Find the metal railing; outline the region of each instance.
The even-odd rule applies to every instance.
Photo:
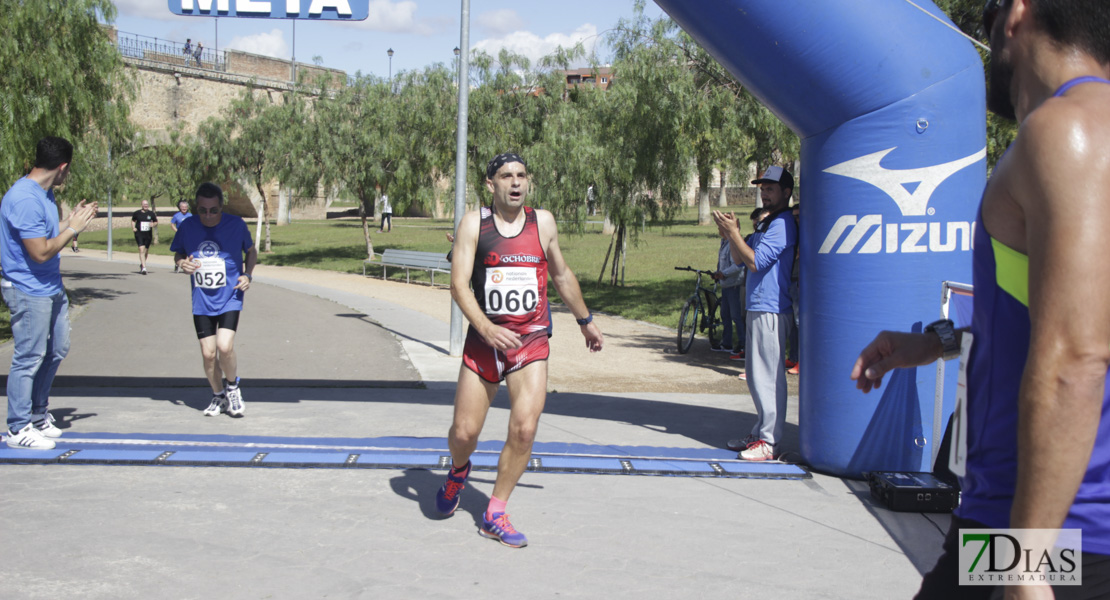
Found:
[[[117,47],[123,56],[165,63],[227,72],[226,52],[202,47],[200,53],[196,52],[197,44],[186,44],[170,40],[117,31]]]

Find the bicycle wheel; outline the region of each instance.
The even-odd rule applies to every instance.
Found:
[[[698,326],[698,320],[700,304],[695,296],[687,300],[682,309],[678,329],[677,345],[679,353],[683,354],[687,353],[691,346]]]
[[[723,323],[720,317],[719,310],[719,302],[711,300],[707,309],[704,317],[709,340],[712,347],[718,347],[722,341],[723,329]]]

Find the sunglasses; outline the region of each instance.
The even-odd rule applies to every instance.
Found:
[[[982,37],[989,39],[994,23],[1002,7],[1003,0],[989,0],[984,7],[982,15]]]

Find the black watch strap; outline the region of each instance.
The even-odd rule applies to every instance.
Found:
[[[939,337],[943,347],[942,358],[948,360],[955,358],[960,355],[960,347],[955,332],[954,323],[948,319],[943,319],[934,322],[925,327],[924,332],[930,332],[934,333]]]

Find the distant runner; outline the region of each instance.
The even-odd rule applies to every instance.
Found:
[[[188,202],[183,200],[178,203],[178,212],[174,214],[171,218],[170,226],[176,236],[178,230],[181,223],[186,219],[193,217]],[[179,269],[175,263],[174,272],[177,273]]]
[[[153,230],[157,225],[157,215],[151,210],[148,200],[141,201],[141,208],[132,214],[132,228],[136,242],[139,248],[140,264],[140,273],[146,276],[147,272],[145,264],[152,241],[153,237]]]

